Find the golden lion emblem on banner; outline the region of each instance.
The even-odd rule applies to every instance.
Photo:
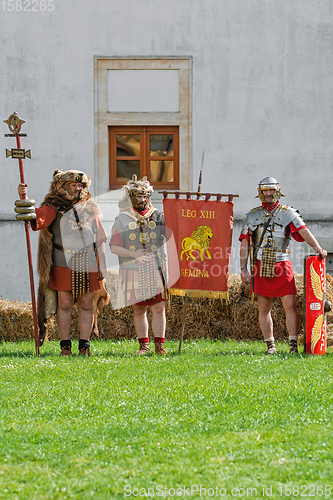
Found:
[[[205,226],[199,226],[195,229],[193,231],[190,237],[185,237],[182,241],[182,251],[179,259],[183,261],[184,254],[187,254],[187,262],[191,257],[195,262],[196,259],[192,252],[197,249],[200,253],[200,258],[203,263],[204,259],[204,251],[210,261],[212,258],[209,252],[210,242],[213,236],[212,227],[204,225]]]

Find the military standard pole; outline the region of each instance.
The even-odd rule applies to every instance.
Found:
[[[204,162],[204,152],[203,150],[201,166],[199,177],[198,185],[197,196],[197,200],[201,199],[200,198],[201,193],[202,177]]]
[[[17,149],[6,150],[6,157],[17,158],[19,163],[20,183],[25,184],[23,165],[23,158],[31,158],[30,149],[28,152],[21,148],[21,143],[20,136],[26,136],[26,134],[19,134],[21,126],[25,122],[19,118],[15,111],[7,120],[3,121],[8,124],[9,130],[13,133],[9,134],[5,134],[5,137],[16,137],[16,141]],[[28,262],[31,294],[33,318],[34,331],[36,354],[39,357],[39,340],[37,316],[33,271],[31,247],[29,227],[29,223],[28,220],[20,219],[24,220],[25,226],[26,239],[28,258]],[[24,195],[24,199],[26,199],[26,195]]]
[[[179,352],[181,352],[182,343],[183,339],[183,335],[184,331],[186,314],[187,305],[188,297],[188,292],[186,289],[185,294],[185,298],[183,314],[182,324],[181,328],[181,332],[179,342]]]
[[[188,298],[188,290],[185,291],[185,296],[184,307],[182,323],[180,336],[179,343],[179,348],[178,352],[181,352],[183,337],[185,325],[186,312],[187,308]],[[197,200],[199,200],[201,195],[202,175],[204,163],[204,152],[203,150],[202,156],[201,167],[199,175],[198,186],[197,193],[196,191],[196,196]]]

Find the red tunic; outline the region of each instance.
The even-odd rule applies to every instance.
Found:
[[[297,293],[291,261],[290,260],[278,262],[275,265],[275,274],[274,278],[268,278],[260,277],[260,261],[256,260],[254,267],[254,293],[266,297],[279,297],[292,294],[295,295]],[[296,228],[292,222],[289,225],[291,235],[296,241],[301,242],[305,240],[297,233],[301,229],[306,228],[306,224],[300,228]],[[245,235],[241,234],[238,241],[245,239],[249,242],[249,234]]]
[[[49,288],[59,291],[72,291],[72,273],[70,268],[57,266],[52,265],[51,269],[49,282],[48,284]],[[37,218],[31,221],[31,228],[35,231],[49,227],[49,226],[57,216],[57,211],[52,207],[46,206],[35,209]],[[98,271],[96,266],[89,268],[89,285],[90,291],[99,290],[101,286],[97,278],[98,276]],[[99,244],[105,242],[107,238],[102,224],[98,216],[96,219],[97,233],[97,240]]]
[[[260,295],[267,297],[279,297],[292,294],[296,295],[297,292],[294,277],[291,261],[286,261],[276,262],[275,267],[275,274],[274,278],[268,278],[260,277],[260,261],[257,260],[254,267],[254,293]]]

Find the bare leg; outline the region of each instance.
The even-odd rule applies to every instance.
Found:
[[[165,303],[166,302],[162,301],[156,303],[150,307],[152,314],[152,328],[154,336],[155,337],[165,337],[166,322],[165,311]]]
[[[148,329],[147,310],[147,306],[140,306],[136,304],[133,304],[134,324],[136,332],[138,339],[143,338],[147,338],[148,336]]]
[[[298,311],[296,305],[295,295],[287,295],[282,297],[281,296],[281,300],[285,311],[286,317],[286,324],[289,335],[289,338],[293,338],[297,339],[298,334],[299,318]]]
[[[272,301],[271,297],[266,297],[258,295],[259,318],[259,323],[263,334],[264,340],[273,337],[273,323],[271,315],[271,311]]]
[[[152,328],[154,336],[155,350],[155,354],[162,355],[164,356],[168,354],[164,347],[165,335],[166,326],[165,307],[165,302],[161,301],[156,303],[150,307],[152,312]]]
[[[71,292],[67,291],[58,291],[58,299],[57,318],[57,322],[59,334],[61,340],[69,340],[70,336],[70,332],[72,317],[72,309],[74,304],[74,300]]]
[[[80,339],[85,340],[89,340],[92,328],[93,322],[93,294],[94,293],[90,292],[78,297],[77,303],[78,301],[78,321],[80,333]]]

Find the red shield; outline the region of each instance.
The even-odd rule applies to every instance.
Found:
[[[322,259],[316,255],[309,255],[305,257],[304,266],[304,346],[306,354],[315,354],[322,355],[326,353],[326,318],[324,308],[326,293],[326,259]]]

